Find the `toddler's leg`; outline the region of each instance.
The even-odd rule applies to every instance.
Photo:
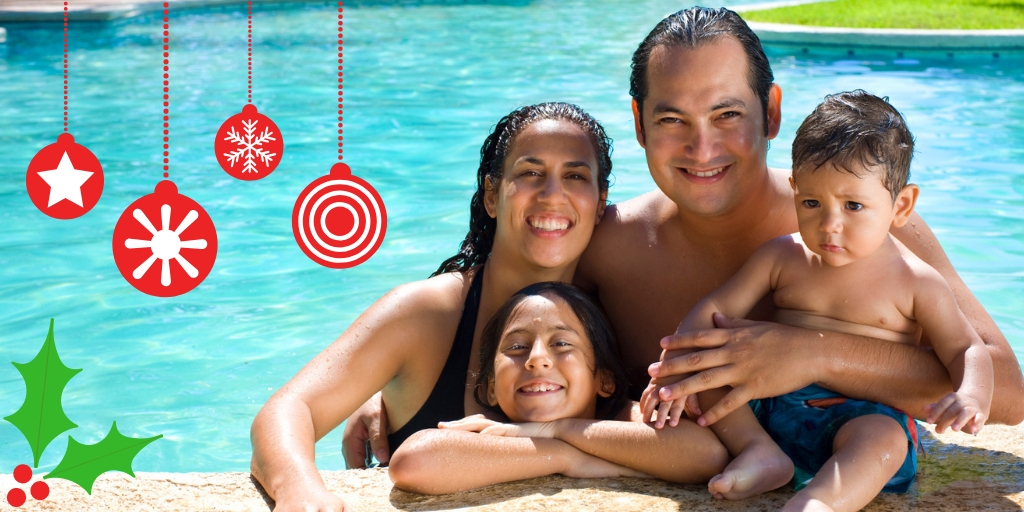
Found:
[[[906,458],[908,446],[906,434],[901,426],[893,418],[879,414],[871,414],[852,419],[840,428],[833,443],[833,455],[817,473],[808,485],[794,496],[786,505],[783,512],[796,511],[856,511],[866,506],[898,471]]]
[[[789,482],[793,475],[793,463],[763,429],[748,406],[743,406],[710,426],[734,458],[720,475],[713,477],[708,484],[709,491],[715,498],[735,500],[741,499],[775,489]],[[729,391],[722,388],[698,394],[701,407],[706,410]]]

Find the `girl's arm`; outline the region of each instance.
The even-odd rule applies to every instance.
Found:
[[[389,475],[396,487],[408,491],[426,494],[442,494],[462,491],[500,483],[557,474],[579,478],[599,478],[625,476],[642,477],[646,475],[587,454],[560,440],[524,437],[505,437],[481,434],[476,432],[449,428],[422,430],[409,437],[392,456],[389,468]],[[480,418],[480,427],[498,423]]]
[[[929,336],[933,349],[946,368],[953,382],[955,391],[947,395],[937,403],[928,406],[928,422],[936,424],[936,431],[941,432],[950,425],[954,431],[964,430],[971,433],[978,433],[988,417],[993,395],[993,363],[984,343],[959,308],[950,288],[940,274],[929,267],[920,272],[914,282],[914,316],[921,327]]]
[[[342,501],[327,491],[314,464],[314,443],[339,424],[360,405],[398,374],[412,354],[424,350],[422,332],[444,331],[443,316],[437,313],[440,289],[437,283],[424,281],[398,287],[373,304],[334,342],[312,360],[294,377],[271,397],[256,416],[251,429],[253,452],[251,472],[282,510],[304,510],[303,504],[323,505],[325,510],[342,510]]]

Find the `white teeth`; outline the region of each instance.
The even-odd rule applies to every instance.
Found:
[[[545,392],[560,389],[560,386],[552,384],[535,384],[521,387],[522,392]]]
[[[709,171],[703,172],[696,172],[688,170],[686,172],[689,174],[699,177],[709,177],[714,176],[722,172],[723,168],[721,167]]]
[[[529,220],[529,224],[534,228],[545,231],[550,231],[563,230],[569,227],[570,221],[563,219],[533,218]]]

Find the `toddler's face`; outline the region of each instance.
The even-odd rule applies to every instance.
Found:
[[[896,207],[889,192],[881,182],[881,169],[864,167],[858,162],[852,166],[857,175],[836,168],[829,162],[817,170],[794,173],[793,181],[800,234],[808,248],[820,256],[825,263],[832,266],[841,266],[871,254],[879,248],[886,239],[896,213]]]
[[[489,400],[500,407],[512,422],[542,422],[565,418],[594,418],[598,393],[601,389],[601,379],[593,370],[594,353],[583,327],[569,305],[560,298],[542,295],[528,297],[516,307],[502,335],[495,361],[494,381],[489,385]]]

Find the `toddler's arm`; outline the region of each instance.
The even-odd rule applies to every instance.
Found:
[[[941,433],[946,427],[975,434],[981,430],[989,415],[994,387],[993,364],[988,351],[980,337],[970,324],[958,306],[950,288],[939,273],[928,267],[915,282],[914,315],[921,328],[928,334],[936,354],[946,368],[953,382],[955,390],[927,408],[929,422],[936,424],[936,430]]]

